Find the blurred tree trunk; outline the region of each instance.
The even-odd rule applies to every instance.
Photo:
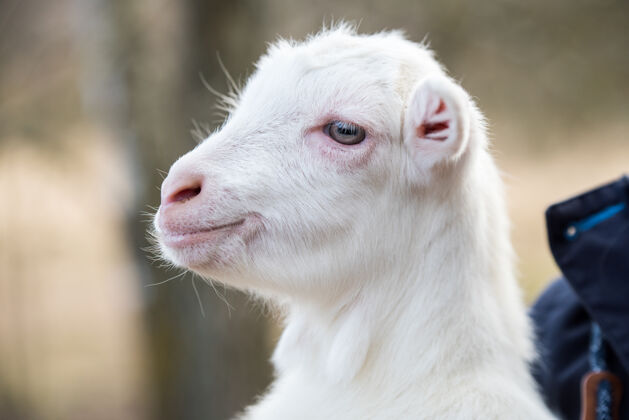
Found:
[[[136,199],[129,212],[129,231],[144,286],[165,281],[179,273],[147,262],[147,217],[141,214],[160,204],[158,187],[163,179],[158,170],[167,170],[177,157],[193,147],[194,142],[190,133],[191,119],[211,115],[214,98],[204,89],[199,76],[200,71],[213,83],[223,78],[215,55],[216,51],[238,51],[229,55],[228,63],[237,57],[248,63],[257,51],[252,51],[250,39],[255,39],[258,2],[252,1],[122,1],[90,0],[82,16],[86,36],[84,50],[88,52],[84,56],[87,76],[84,80],[85,101],[114,134],[128,152]],[[248,307],[244,295],[225,291],[226,298],[234,308],[230,311],[226,304],[207,286],[189,273],[155,287],[143,287],[142,292],[146,299],[147,344],[155,417],[163,419],[226,419],[251,402],[254,395],[259,394],[270,380],[268,333],[266,322]],[[192,281],[196,281],[205,314],[204,318],[193,288]],[[89,38],[90,31],[101,31],[100,36]]]

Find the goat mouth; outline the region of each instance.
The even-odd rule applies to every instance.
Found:
[[[193,246],[202,243],[219,241],[229,236],[236,234],[245,223],[246,219],[244,218],[237,221],[193,230],[165,230],[161,232],[160,238],[164,245],[170,248],[184,248]]]

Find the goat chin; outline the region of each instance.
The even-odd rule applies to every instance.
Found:
[[[278,376],[266,394],[241,414],[240,419],[552,419],[535,388],[528,366],[534,355],[529,324],[514,275],[508,221],[499,173],[488,150],[484,119],[467,93],[447,75],[425,46],[410,42],[394,31],[358,36],[350,26],[344,24],[318,33],[302,43],[279,41],[258,61],[256,70],[237,97],[229,100],[235,106],[222,128],[174,164],[162,187],[162,202],[154,226],[165,258],[213,279],[277,301],[285,311],[285,330],[272,357]]]

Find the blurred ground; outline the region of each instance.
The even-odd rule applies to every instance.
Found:
[[[17,412],[10,413],[17,418],[100,419],[140,419],[146,408],[146,392],[141,306],[136,273],[128,248],[120,203],[129,200],[119,153],[103,139],[88,130],[78,129],[64,134],[55,151],[42,150],[27,142],[11,139],[0,150],[0,187],[6,202],[0,209],[1,228],[0,279],[0,405],[14,406]],[[49,153],[61,153],[64,159],[51,161]],[[24,407],[34,412],[23,413]]]

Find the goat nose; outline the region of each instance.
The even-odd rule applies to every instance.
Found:
[[[201,193],[202,187],[202,177],[183,173],[176,173],[174,174],[169,174],[162,184],[161,195],[161,205],[164,206],[171,204],[185,202],[195,197]]]

